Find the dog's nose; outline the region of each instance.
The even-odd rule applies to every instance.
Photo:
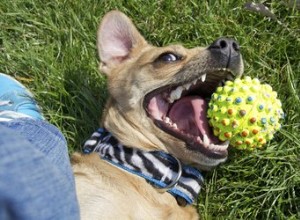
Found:
[[[209,50],[221,52],[221,53],[230,57],[232,57],[238,55],[239,55],[240,51],[240,47],[238,43],[233,39],[229,38],[226,38],[222,37],[213,42],[208,48]]]

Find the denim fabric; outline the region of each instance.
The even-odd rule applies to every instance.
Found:
[[[54,126],[42,120],[36,120],[28,118],[23,118],[0,123],[0,220],[12,219],[23,220],[64,219],[79,219],[79,210],[75,190],[74,178],[72,172],[69,160],[66,141],[58,129]]]

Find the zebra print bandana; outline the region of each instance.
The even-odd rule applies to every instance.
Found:
[[[196,199],[203,183],[203,178],[200,172],[196,169],[190,166],[182,165],[180,161],[176,158],[167,153],[160,151],[145,151],[138,149],[124,146],[115,138],[114,138],[110,132],[103,128],[99,128],[84,144],[83,151],[86,154],[97,152],[101,158],[120,168],[144,178],[155,187],[162,192],[166,191],[172,194],[177,200],[178,204],[183,206],[187,204],[192,204]]]

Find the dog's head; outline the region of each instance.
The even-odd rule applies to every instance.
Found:
[[[103,19],[98,32],[98,49],[101,61],[100,66],[101,71],[107,75],[110,98],[104,117],[104,126],[114,134],[123,144],[150,150],[164,150],[176,156],[186,163],[205,169],[213,167],[226,160],[228,143],[224,143],[214,137],[206,116],[207,106],[207,101],[218,85],[222,84],[225,80],[230,80],[242,74],[243,70],[243,64],[238,45],[233,39],[220,38],[207,47],[197,47],[189,50],[180,45],[174,45],[163,47],[155,47],[147,43],[134,26],[128,17],[117,11],[111,11]]]

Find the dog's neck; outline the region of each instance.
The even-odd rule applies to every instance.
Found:
[[[183,165],[181,163],[178,159],[169,154],[162,151],[145,151],[140,149],[127,147],[121,144],[117,139],[113,137],[111,133],[105,129],[100,128],[87,140],[84,146],[84,153],[97,152],[101,158],[120,168],[121,168],[131,173],[142,177],[159,190],[164,192],[166,191],[173,195],[176,198],[179,205],[191,204],[195,201],[203,183],[203,178],[200,172],[196,169],[192,167]]]

